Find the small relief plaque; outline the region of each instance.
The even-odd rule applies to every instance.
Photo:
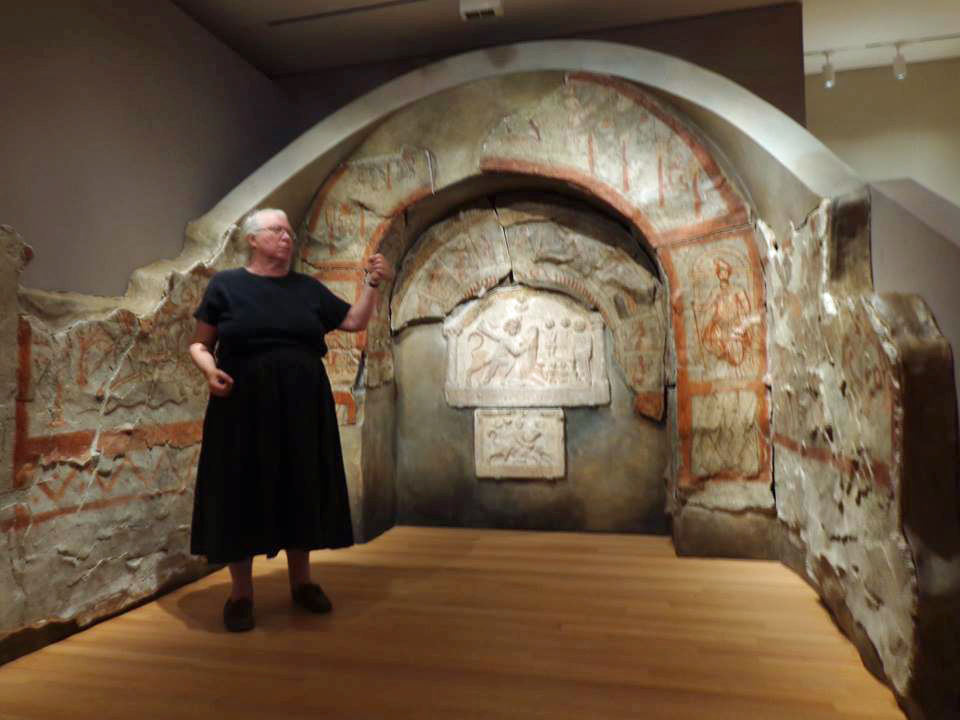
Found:
[[[562,409],[532,410],[476,409],[475,414],[475,459],[477,478],[525,478],[554,479],[563,478],[565,473],[564,417]]]
[[[602,316],[556,294],[517,287],[493,292],[481,300],[467,304],[443,323],[448,345],[448,359],[445,392],[448,403],[454,407],[475,406],[511,407],[599,405],[609,403],[610,391],[606,372]]]

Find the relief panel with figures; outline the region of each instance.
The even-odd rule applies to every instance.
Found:
[[[511,288],[492,293],[483,300],[468,304],[444,322],[444,331],[448,344],[448,362],[445,392],[447,400],[453,406],[599,405],[609,403],[610,393],[606,372],[602,317],[559,295],[522,288]]]
[[[564,417],[561,409],[530,410],[476,409],[474,418],[476,475],[480,478],[547,479],[563,478],[565,473]]]

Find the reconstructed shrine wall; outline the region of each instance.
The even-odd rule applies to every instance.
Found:
[[[663,286],[624,247],[643,257],[637,242],[621,227],[555,196],[537,195],[535,201],[509,195],[496,197],[490,206],[466,210],[430,228],[403,262],[391,316],[394,326],[401,326],[395,346],[399,415],[397,457],[398,523],[584,530],[664,532],[666,527],[664,477],[669,449],[664,424],[637,414],[629,378],[641,388],[652,413],[662,414],[665,313]],[[631,319],[622,322],[613,299],[598,313],[588,298],[603,298],[603,270],[613,270],[644,306]],[[524,284],[553,274],[563,267],[571,282],[545,292]],[[500,261],[485,262],[476,253],[495,247]],[[463,299],[493,283],[500,287],[477,300]],[[624,444],[634,449],[627,455],[617,451]]]
[[[659,102],[629,83],[585,74],[540,73],[480,81],[425,100],[393,116],[372,134],[323,186],[304,224],[303,266],[350,298],[358,294],[363,258],[377,248],[401,267],[391,313],[381,312],[364,339],[346,335],[331,344],[330,376],[345,407],[362,405],[362,386],[376,387],[395,377],[390,332],[399,332],[396,346],[408,369],[398,391],[397,510],[401,521],[605,530],[662,530],[670,430],[664,425],[666,386],[677,380],[681,402],[676,431],[683,439],[677,462],[685,481],[717,477],[750,488],[751,505],[773,512],[767,440],[762,274],[745,203],[694,131]],[[499,285],[520,285],[559,293],[596,312],[604,330],[592,344],[599,354],[606,332],[613,357],[600,396],[546,376],[549,336],[568,335],[558,314],[555,328],[517,315],[517,341],[531,344],[528,369],[518,348],[509,363],[486,355],[509,354],[509,338],[474,331],[459,351],[445,352],[443,338],[419,324],[447,319],[456,306]],[[565,408],[565,470],[491,472],[497,482],[482,482],[479,419],[464,407]],[[504,185],[514,189],[548,182],[601,205],[624,225],[561,204],[504,197],[422,230],[431,218]],[[688,352],[685,341],[678,344],[676,370],[667,347],[667,292],[645,250],[666,259],[666,279],[677,295],[686,287],[697,294],[686,321],[689,338],[709,337]],[[432,208],[418,214],[417,203],[430,196]],[[610,452],[630,440],[631,453]],[[452,377],[462,354],[463,377]],[[696,262],[703,249],[711,259]],[[523,454],[520,447],[499,454]]]
[[[860,186],[806,134],[732,85],[655,54],[592,43],[546,43],[469,56],[416,73],[336,115],[275,159],[191,228],[183,256],[137,273],[133,292],[118,305],[24,290],[3,309],[0,331],[18,334],[17,354],[0,362],[6,397],[0,430],[14,457],[0,506],[7,574],[0,577],[17,601],[0,618],[4,632],[56,618],[92,618],[196,570],[185,554],[189,499],[203,403],[202,386],[185,359],[191,312],[210,273],[242,262],[230,225],[256,205],[280,205],[301,225],[300,266],[349,300],[358,296],[365,257],[380,250],[400,269],[366,334],[331,334],[327,366],[336,395],[357,537],[371,538],[397,521],[653,531],[669,510],[678,553],[781,558],[812,582],[872,668],[889,682],[911,717],[942,718],[957,707],[960,583],[955,408],[950,351],[918,297],[872,295],[869,271],[869,205]],[[386,118],[367,132],[403,90],[420,81],[437,91]],[[4,272],[14,277],[24,261],[24,247],[7,233]],[[645,62],[661,96],[624,79]],[[607,69],[606,73],[504,72],[545,68]],[[767,132],[776,130],[796,147],[779,147]]]

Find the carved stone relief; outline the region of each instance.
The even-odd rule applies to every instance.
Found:
[[[448,360],[445,396],[452,406],[493,406],[510,407],[542,405],[597,405],[609,403],[610,393],[606,373],[602,317],[561,296],[515,286],[494,292],[482,300],[467,304],[443,323],[448,345]]]
[[[562,409],[527,410],[476,409],[475,414],[475,459],[477,476],[483,478],[534,478],[545,479],[564,478],[565,470],[564,416]]]
[[[553,221],[548,219],[555,210],[541,203],[513,202],[498,206],[516,279],[532,286],[559,290],[598,310],[611,330],[614,343],[614,356],[628,384],[637,394],[643,414],[658,419],[662,418],[663,407],[665,324],[664,294],[662,286],[638,259],[639,245],[622,230],[599,218],[582,214]],[[626,252],[631,243],[635,249],[633,254]]]
[[[440,320],[460,302],[483,295],[512,274],[514,280],[529,286],[558,291],[597,311],[612,333],[614,357],[629,387],[636,393],[634,407],[638,413],[658,420],[663,416],[664,358],[666,330],[665,293],[639,243],[623,227],[593,213],[552,198],[528,194],[497,197],[495,209],[472,208],[437,224],[422,236],[402,266],[392,304],[391,324],[395,332],[418,320]],[[552,338],[558,332],[545,325],[536,331]],[[477,381],[483,380],[484,374],[478,373]]]
[[[396,331],[416,319],[442,319],[466,297],[478,297],[498,283],[510,273],[511,265],[502,229],[492,209],[472,209],[431,227],[420,239],[401,269],[391,317],[392,328]]]

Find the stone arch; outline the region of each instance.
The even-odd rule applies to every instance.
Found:
[[[585,73],[543,73],[488,79],[423,100],[388,119],[323,183],[303,224],[303,267],[353,299],[360,291],[363,261],[374,251],[383,251],[395,264],[405,255],[412,240],[405,223],[418,204],[455,185],[505,176],[560,183],[608,207],[633,228],[635,239],[651,251],[669,289],[670,352],[663,354],[676,360],[653,382],[632,383],[636,412],[660,420],[665,412],[664,384],[676,384],[677,492],[717,479],[757,484],[751,493],[760,507],[772,509],[766,369],[765,308],[762,269],[754,231],[747,223],[752,213],[735,179],[725,172],[695,128],[659,100],[629,82]],[[726,318],[722,294],[716,296],[711,334],[739,333],[734,342],[744,357],[707,352],[696,321],[708,308],[691,301],[697,270],[690,261],[705,252],[741,260],[731,266],[736,285],[744,287],[739,318]],[[357,383],[362,360],[365,386],[375,388],[393,377],[388,306],[385,300],[367,334],[348,347],[332,344],[330,371],[344,398]],[[631,375],[625,356],[630,339],[618,338],[618,357]],[[471,117],[468,128],[451,131],[443,122]],[[714,338],[714,347],[722,348],[723,338]]]
[[[609,218],[550,194],[526,194],[508,193],[491,197],[489,202],[475,203],[449,218],[431,226],[404,258],[391,303],[390,325],[394,334],[413,321],[441,320],[463,301],[481,296],[505,280],[559,292],[600,313],[614,340],[614,359],[636,395],[635,407],[639,413],[660,421],[663,415],[664,357],[666,335],[664,286],[658,281],[657,268],[626,229]],[[442,257],[453,251],[457,271],[451,272]]]
[[[471,524],[549,529],[665,532],[663,475],[667,462],[667,434],[663,425],[639,416],[628,380],[630,368],[646,368],[632,356],[625,365],[618,342],[627,326],[619,316],[646,322],[659,331],[660,342],[651,349],[658,371],[663,365],[665,310],[663,285],[622,248],[635,243],[626,229],[587,207],[540,192],[535,196],[508,194],[470,203],[427,225],[403,260],[392,302],[396,401],[396,522],[408,524]],[[530,447],[487,441],[490,435],[516,427],[518,422],[536,426],[540,441]],[[609,271],[614,264],[623,297],[618,306],[602,280],[591,277]],[[514,459],[540,452],[535,466],[514,463],[509,469],[485,458],[497,452]],[[662,409],[664,380],[657,377],[654,397]],[[626,290],[637,306],[647,300],[644,314],[632,315]],[[556,262],[541,262],[526,242]],[[483,269],[467,262],[479,254],[486,260]],[[629,454],[616,450],[621,442],[634,448]],[[570,440],[549,430],[559,426]]]

